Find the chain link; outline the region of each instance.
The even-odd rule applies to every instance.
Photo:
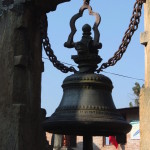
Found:
[[[122,43],[121,43],[117,52],[115,52],[114,56],[108,60],[108,62],[102,64],[100,68],[97,70],[97,74],[98,73],[104,69],[105,69],[110,66],[114,66],[122,57],[124,53],[125,53],[128,46],[134,33],[138,28],[138,26],[140,22],[141,13],[142,9],[142,6],[145,1],[146,0],[136,0],[135,4],[134,5],[132,16],[130,20],[130,23],[128,28],[122,40]]]
[[[75,68],[71,66],[72,67],[68,67],[66,66],[58,60],[57,61],[57,57],[54,54],[54,52],[51,47],[51,45],[49,41],[49,39],[47,35],[47,31],[48,25],[47,18],[46,14],[42,14],[41,17],[40,21],[40,25],[42,40],[43,47],[46,53],[46,54],[51,62],[53,63],[54,67],[55,67],[59,70],[64,73],[73,72],[77,72]]]

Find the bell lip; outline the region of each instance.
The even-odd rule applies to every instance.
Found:
[[[81,121],[65,121],[67,120],[61,121],[53,121],[47,120],[45,121],[44,121],[42,125],[43,125],[43,129],[47,132],[53,133],[56,134],[76,135],[86,135],[86,134],[94,136],[99,136],[122,135],[126,134],[131,131],[132,126],[128,123],[125,121],[112,121],[108,120],[95,122]],[[111,123],[111,127],[110,125]]]

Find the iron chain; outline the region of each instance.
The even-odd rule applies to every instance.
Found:
[[[130,23],[128,29],[127,29],[117,52],[115,52],[114,56],[108,60],[108,62],[102,64],[100,68],[97,70],[97,74],[98,73],[104,69],[105,69],[110,66],[114,66],[122,57],[124,53],[125,53],[128,46],[134,33],[138,28],[138,26],[140,22],[141,13],[142,9],[142,6],[145,1],[146,0],[136,0],[133,11],[132,16],[130,20]],[[77,72],[75,68],[71,66],[72,67],[68,67],[66,66],[58,60],[57,61],[57,57],[55,56],[50,44],[49,39],[47,35],[47,28],[48,26],[46,13],[41,16],[40,24],[42,40],[42,43],[47,56],[48,56],[49,60],[53,63],[54,67],[56,67],[56,68],[64,73],[71,72]]]
[[[98,73],[104,69],[105,69],[110,66],[114,66],[122,57],[124,53],[125,53],[128,46],[134,33],[138,28],[138,27],[140,20],[142,8],[142,6],[145,1],[146,0],[136,0],[136,2],[135,2],[133,11],[132,16],[130,20],[130,23],[128,28],[122,40],[122,43],[121,43],[117,52],[115,52],[114,56],[108,60],[108,62],[102,64],[100,68],[97,71]]]
[[[41,17],[40,22],[40,26],[42,41],[43,47],[46,53],[46,54],[51,62],[53,63],[54,67],[55,67],[59,70],[64,73],[72,72],[76,72],[76,69],[73,67],[72,66],[70,67],[65,66],[64,64],[59,61],[55,55],[53,49],[52,51],[51,45],[49,41],[49,39],[47,35],[47,31],[48,25],[47,18],[46,14],[42,14]]]

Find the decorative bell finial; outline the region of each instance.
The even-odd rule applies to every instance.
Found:
[[[98,67],[97,64],[101,62],[102,59],[101,58],[98,54],[98,46],[96,45],[94,45],[94,41],[92,37],[91,36],[91,26],[87,24],[85,24],[82,29],[83,30],[83,34],[82,39],[78,42],[74,43],[74,46],[76,50],[78,55],[72,56],[72,58],[75,62],[76,63],[78,64],[79,72],[86,73],[93,73],[95,72],[97,67]],[[101,44],[98,45],[100,45],[99,48],[101,48]]]

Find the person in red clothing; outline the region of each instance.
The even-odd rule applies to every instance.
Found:
[[[118,146],[118,143],[115,137],[116,136],[109,136],[109,140],[111,144],[113,144],[116,148],[117,150]]]

